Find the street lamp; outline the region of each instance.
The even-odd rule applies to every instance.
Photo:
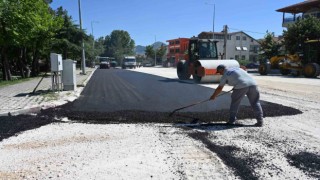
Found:
[[[155,67],[156,65],[156,55],[157,51],[156,53],[156,47],[155,50]],[[156,44],[156,34],[155,36],[155,40],[154,47]]]
[[[85,56],[84,43],[83,36],[81,36],[82,46],[82,74],[84,75],[86,74],[85,69],[86,66],[85,61]],[[80,26],[80,30],[82,33],[82,26],[81,11],[81,0],[78,0],[79,16]]]
[[[93,39],[93,49],[94,51],[94,46],[95,42],[93,30],[93,23],[100,23],[97,21],[91,21],[91,28]]]
[[[213,13],[213,39],[215,39],[214,36],[215,27],[214,29],[215,24],[214,26],[215,22],[215,4],[211,4],[206,2],[207,5],[213,5],[214,6]]]
[[[93,40],[92,45],[92,49],[94,56],[95,54],[95,40],[93,30],[93,23],[98,23],[98,21],[91,21],[91,28]],[[91,67],[94,67],[95,65],[95,59],[92,59],[91,62]]]

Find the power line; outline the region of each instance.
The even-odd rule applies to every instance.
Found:
[[[228,29],[240,31],[253,33],[260,34],[266,34],[268,33],[255,32],[256,31],[243,30],[234,28],[230,28]]]

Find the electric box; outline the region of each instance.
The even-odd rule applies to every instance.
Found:
[[[50,52],[51,67],[51,71],[54,72],[62,71],[63,69],[62,56],[61,54],[51,53]]]
[[[63,89],[67,91],[70,90],[76,90],[76,61],[75,61],[68,59],[67,60],[63,60],[63,68],[64,66],[62,73],[62,77]]]

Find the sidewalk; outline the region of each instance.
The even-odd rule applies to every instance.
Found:
[[[77,87],[75,91],[67,91],[53,92],[49,91],[52,85],[51,76],[45,77],[35,91],[44,91],[44,93],[38,93],[32,94],[34,89],[40,81],[41,77],[32,80],[17,84],[8,86],[0,87],[0,116],[6,116],[10,114],[13,115],[36,112],[42,109],[58,106],[74,100],[79,96],[83,89],[86,84],[95,70],[95,68],[86,68],[86,75],[80,74],[81,70],[77,69],[76,74]]]

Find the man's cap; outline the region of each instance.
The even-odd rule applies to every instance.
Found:
[[[227,67],[225,65],[222,64],[218,65],[217,70],[218,71],[223,70]]]

